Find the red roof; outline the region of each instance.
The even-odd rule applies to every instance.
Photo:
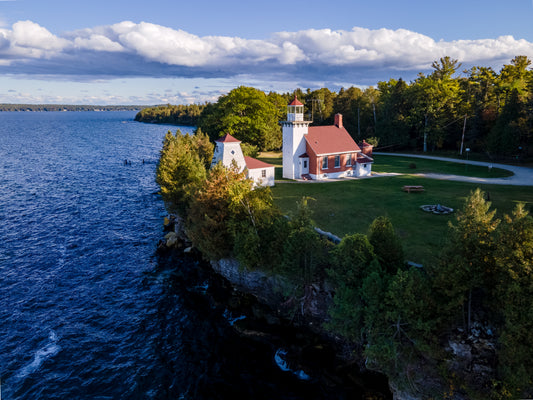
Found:
[[[298,100],[296,96],[295,96],[294,100],[288,105],[293,106],[301,106],[304,104],[302,103]]]
[[[273,167],[275,166],[251,157],[244,157],[245,159],[246,167],[249,169],[259,169]]]
[[[240,141],[229,134],[227,134],[222,137],[214,141],[219,142],[225,142],[223,143],[230,142],[236,142],[240,143],[242,141]]]
[[[308,133],[305,137],[308,145],[315,154],[316,155],[336,154],[354,152],[359,152],[361,151],[359,147],[352,138],[345,128],[340,128],[334,125],[328,126],[319,126],[309,127]]]
[[[363,164],[366,163],[373,163],[373,159],[370,157],[362,153],[358,153],[357,156],[356,162],[359,163]]]

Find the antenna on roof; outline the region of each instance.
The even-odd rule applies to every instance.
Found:
[[[314,116],[314,103],[316,102],[320,104],[320,103],[324,101],[321,99],[310,99],[306,101],[310,101],[312,104],[311,109],[312,107],[311,116],[311,120],[313,120]],[[319,107],[320,113],[320,117],[321,117],[320,121],[322,122],[323,120],[322,107]]]

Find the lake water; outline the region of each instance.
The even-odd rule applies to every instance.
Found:
[[[171,399],[264,398],[282,399],[327,398],[331,390],[315,382],[308,382],[281,370],[274,362],[274,349],[270,343],[243,340],[235,333],[224,314],[204,296],[212,278],[202,273],[194,258],[181,258],[168,265],[155,256],[156,246],[162,235],[162,222],[165,212],[154,178],[156,163],[163,138],[168,129],[177,128],[133,122],[134,112],[84,112],[13,113],[5,112],[0,114],[0,388],[2,399]],[[351,387],[339,393],[354,393]]]

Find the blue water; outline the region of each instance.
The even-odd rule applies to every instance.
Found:
[[[132,112],[70,112],[18,113],[0,112],[0,395],[1,399],[294,399],[361,398],[360,389],[339,385],[328,376],[326,383],[307,371],[299,377],[280,368],[274,360],[280,348],[295,348],[287,338],[291,336],[306,344],[299,334],[274,332],[256,335],[260,340],[243,338],[232,325],[251,319],[224,307],[229,291],[194,258],[183,256],[170,260],[156,256],[157,243],[162,237],[162,220],[166,213],[154,180],[156,164],[164,135],[175,127],[137,123]],[[311,359],[319,371],[323,366],[321,359]],[[215,294],[223,301],[213,302]],[[182,133],[191,130],[181,126]]]
[[[160,381],[147,384],[142,381],[162,367],[155,342],[161,334],[157,326],[166,315],[158,315],[161,304],[168,297],[155,270],[154,250],[161,233],[161,223],[164,211],[154,180],[155,165],[164,135],[169,127],[141,124],[132,121],[133,112],[93,113],[0,113],[0,370],[2,398],[103,398],[160,397]],[[187,314],[180,315],[179,302],[174,302],[171,312],[187,320]],[[124,166],[124,159],[131,160],[131,165]]]

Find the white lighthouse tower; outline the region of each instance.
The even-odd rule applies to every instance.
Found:
[[[306,152],[306,144],[304,136],[308,133],[309,124],[313,121],[304,121],[304,106],[296,97],[287,107],[287,121],[281,121],[283,136],[283,177],[289,179],[299,179],[304,174],[309,172],[308,158],[303,158]]]

